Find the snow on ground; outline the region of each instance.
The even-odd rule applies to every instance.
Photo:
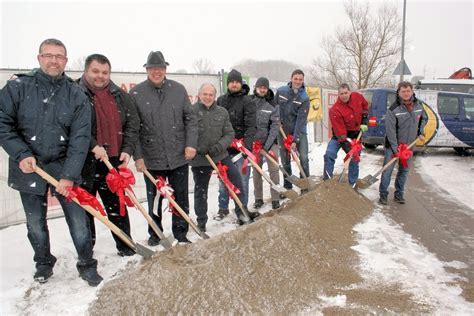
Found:
[[[419,172],[430,178],[428,180],[434,181],[439,189],[439,193],[445,198],[453,198],[463,203],[471,212],[467,215],[474,215],[474,156],[459,156],[450,148],[444,149],[428,149],[425,155],[421,156],[417,161],[416,167]],[[445,193],[448,191],[449,195]]]
[[[86,313],[88,306],[94,299],[99,288],[92,288],[79,278],[75,267],[76,255],[64,218],[49,220],[52,253],[58,258],[53,276],[46,284],[40,285],[34,282],[32,278],[34,271],[33,252],[26,236],[26,228],[24,224],[9,227],[0,231],[0,315],[32,314],[37,315],[82,315]],[[454,262],[450,263],[442,262],[404,232],[401,227],[376,210],[374,214],[356,227],[359,243],[354,249],[360,254],[362,274],[371,282],[391,282],[401,284],[406,291],[415,295],[417,299],[433,306],[438,313],[468,314],[473,308],[473,304],[466,302],[460,295],[460,290],[457,286],[447,284],[460,278],[444,269],[449,266],[462,267],[462,263]],[[472,200],[472,184],[467,175],[472,174],[472,169],[463,157],[441,155],[432,159],[423,157],[416,165],[418,169],[439,184],[450,184],[443,187],[450,194],[468,205],[474,205],[465,196],[455,193],[470,187]],[[138,255],[122,258],[116,255],[115,245],[109,231],[100,223],[96,223],[97,239],[95,250],[95,257],[99,263],[98,270],[106,282],[139,265],[142,259]],[[235,229],[232,216],[221,222],[214,221],[212,217],[217,211],[217,179],[213,176],[209,190],[209,214],[208,233],[211,237]],[[132,237],[138,242],[146,245],[147,235],[146,221],[137,210],[131,208],[130,217],[132,228]],[[360,178],[375,173],[381,166],[381,150],[362,155]],[[323,160],[326,144],[315,143],[310,146],[310,172],[320,177],[323,167]],[[324,300],[328,306],[345,305],[345,297],[328,297]],[[374,202],[378,197],[377,184],[362,192]],[[164,216],[165,235],[171,234],[171,214],[165,211]],[[343,154],[341,150],[335,169],[335,175],[341,172]],[[467,183],[462,181],[450,181],[458,173],[464,172]],[[196,241],[200,238],[190,229],[188,236],[190,240]],[[249,207],[253,205],[253,184],[250,180],[250,196]],[[269,191],[266,186],[264,190],[265,197],[269,199]],[[190,194],[190,208],[192,211],[193,199]],[[263,211],[268,211],[270,207],[267,202]],[[438,168],[437,164],[442,164],[443,168]],[[160,245],[155,250],[162,250]],[[190,215],[194,219],[193,210]]]

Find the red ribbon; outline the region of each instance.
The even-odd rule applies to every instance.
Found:
[[[261,157],[260,152],[263,148],[263,145],[261,141],[259,140],[255,140],[253,143],[252,148],[252,152],[256,158],[256,160],[254,160],[258,163],[256,164],[260,164],[261,160]]]
[[[413,152],[412,152],[407,144],[400,143],[397,149],[398,151],[398,153],[394,155],[394,157],[398,157],[400,161],[400,162],[404,168],[408,168],[408,160],[413,156]]]
[[[351,141],[351,149],[346,155],[344,159],[344,162],[351,157],[353,157],[353,160],[357,162],[361,161],[360,160],[360,153],[362,149],[362,145],[360,141],[361,140],[353,139]]]
[[[217,165],[218,169],[218,174],[220,178],[223,182],[228,190],[230,190],[237,194],[241,193],[240,192],[240,191],[236,186],[232,184],[227,174],[228,166],[224,165],[219,161]],[[229,196],[232,198],[232,195]]]
[[[163,176],[159,176],[155,184],[160,195],[166,198],[175,200],[175,196],[172,194],[174,191],[171,186],[167,183],[165,178]],[[172,204],[173,203],[169,203],[168,208],[169,206],[169,210],[173,215],[181,217],[181,214],[176,210]]]
[[[124,190],[127,189],[131,190],[133,192],[131,185],[135,184],[135,179],[132,171],[125,167],[120,167],[118,171],[115,169],[110,170],[106,177],[106,181],[110,191],[117,194],[119,198],[120,212],[120,216],[125,216],[125,204],[130,207],[134,206],[133,202],[131,201],[129,197],[125,195]]]
[[[243,139],[233,139],[233,140],[230,146],[231,147],[241,152],[254,161],[256,161],[256,159],[253,153],[245,147],[243,143]],[[246,174],[247,172],[248,159],[246,158],[244,158],[244,160],[242,168],[242,174]]]
[[[283,144],[285,149],[287,150],[288,154],[288,159],[290,159],[292,151],[291,146],[293,142],[294,138],[293,135],[289,134],[288,133],[285,139],[284,137],[284,144]]]
[[[70,187],[66,187],[66,189],[69,193],[70,194],[66,197],[66,201],[70,202],[72,199],[76,198],[78,202],[82,205],[86,205],[90,206],[101,213],[103,216],[107,216],[103,207],[97,199],[97,198],[85,190],[83,188],[75,186],[68,186]]]

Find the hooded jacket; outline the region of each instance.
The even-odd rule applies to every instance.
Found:
[[[254,95],[252,97],[256,104],[256,118],[256,130],[255,140],[259,140],[262,144],[264,149],[268,152],[271,148],[276,142],[279,131],[280,123],[280,112],[278,103],[274,107],[272,104],[274,97],[273,91],[269,89],[267,93],[263,98],[257,95],[256,91],[254,91]]]
[[[218,105],[226,109],[229,114],[230,120],[235,133],[235,138],[239,139],[243,138],[244,140],[245,147],[250,150],[252,149],[252,144],[254,140],[256,131],[256,108],[254,103],[248,94],[249,92],[249,86],[243,83],[241,91],[235,92],[228,92],[217,99],[217,105]],[[229,153],[234,154],[239,153],[234,148],[228,148]]]

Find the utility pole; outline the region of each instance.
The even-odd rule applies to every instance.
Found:
[[[405,45],[405,31],[406,11],[406,0],[404,0],[403,11],[403,15],[402,34],[402,38],[401,57],[401,63],[402,65],[400,78],[400,82],[402,82],[404,77],[405,69],[404,51]]]

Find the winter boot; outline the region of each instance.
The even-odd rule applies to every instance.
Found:
[[[226,217],[229,213],[229,209],[219,209],[217,214],[214,218],[214,220],[219,221],[220,221]]]
[[[158,236],[154,235],[153,235],[149,237],[148,241],[148,245],[151,246],[155,246],[159,245],[159,244],[161,240]]]
[[[276,201],[272,201],[272,209],[274,210],[280,208],[280,204],[278,200]]]
[[[80,272],[80,276],[83,280],[87,281],[88,285],[94,287],[98,286],[102,281],[103,279],[98,273],[96,268],[91,268],[87,270],[81,273]]]
[[[128,247],[124,247],[123,249],[119,249],[117,253],[118,255],[122,257],[129,256],[133,256],[135,253],[135,251]]]
[[[264,204],[264,201],[261,199],[256,199],[254,204],[254,208],[257,209],[261,208]]]
[[[394,201],[400,204],[405,204],[405,200],[402,195],[398,194],[395,194],[394,199]]]
[[[40,264],[36,266],[36,271],[34,275],[34,280],[40,283],[46,283],[48,280],[53,274],[53,268],[57,260],[55,256],[51,256],[50,263],[48,264]]]
[[[379,199],[379,203],[383,205],[388,205],[387,197],[385,196],[380,195]]]
[[[201,223],[197,223],[199,224],[197,225],[199,229],[203,232],[206,232],[206,224]]]
[[[252,212],[248,211],[248,214],[251,220],[252,220],[260,216],[261,215],[258,211],[254,212]]]

